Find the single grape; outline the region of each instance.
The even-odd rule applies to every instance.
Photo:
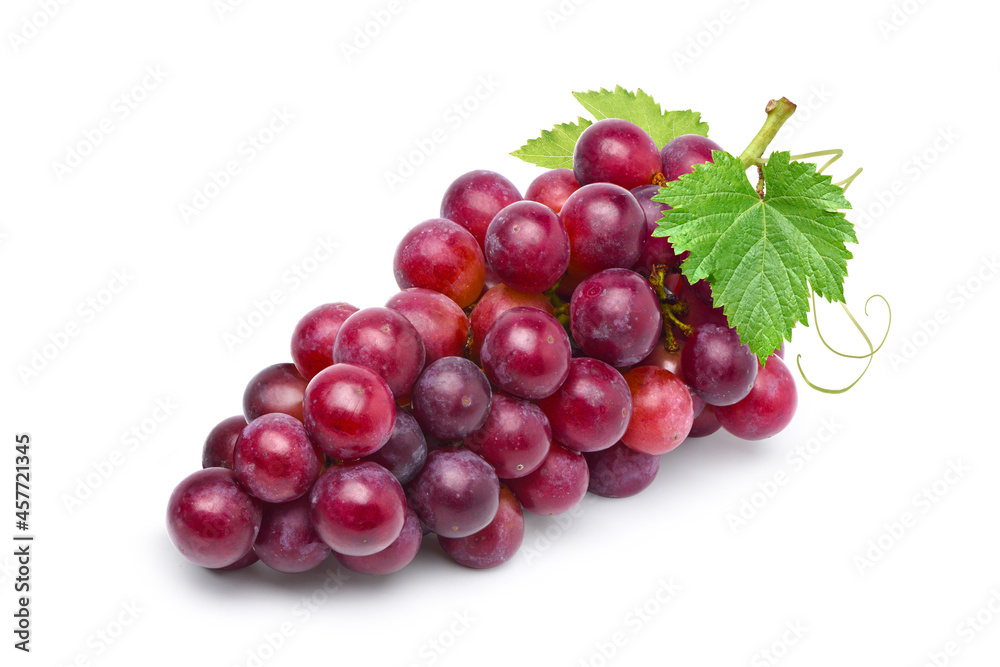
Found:
[[[406,501],[402,487],[389,471],[375,463],[364,461],[327,469],[317,481],[310,495],[311,521],[322,540],[337,553],[356,556],[371,555],[389,546],[400,534],[405,521]]]
[[[243,558],[252,547],[260,528],[262,517],[262,503],[240,487],[232,470],[221,468],[208,468],[193,473],[179,483],[170,496],[166,516],[168,534],[173,544],[185,558],[198,565],[209,568],[220,568],[228,566]]]
[[[662,331],[662,320],[659,301],[651,286],[641,275],[626,269],[609,269],[586,278],[574,291],[570,307],[570,321],[573,338],[586,354],[616,367],[633,365],[651,353]]]
[[[452,300],[437,292],[421,288],[411,288],[399,292],[386,303],[386,307],[400,313],[413,325],[424,345],[425,351],[425,365],[444,357],[462,355],[466,345],[470,329],[470,322],[464,311]]]
[[[681,379],[668,371],[653,366],[639,366],[624,375],[632,395],[633,411],[629,426],[622,438],[622,442],[636,451],[652,455],[658,455],[674,450],[687,436],[693,423],[693,410],[690,392]]]
[[[363,309],[352,315],[345,321],[338,334],[333,350],[334,363],[348,363],[367,368],[380,376],[387,383],[395,398],[406,396],[424,366],[425,356],[424,346],[416,329],[403,315],[389,308],[377,307]]]
[[[287,414],[301,421],[303,417],[303,396],[308,382],[298,371],[293,363],[279,363],[263,369],[252,378],[246,387],[243,398],[243,409],[245,418],[249,422],[265,414],[276,413]]]
[[[465,537],[485,528],[495,517],[499,504],[499,481],[493,469],[484,459],[470,451],[461,449],[443,448],[431,452],[424,467],[405,489],[411,506],[422,522],[434,533],[450,537]]]
[[[439,536],[438,540],[444,552],[457,563],[475,569],[486,569],[496,567],[510,560],[516,553],[523,541],[524,529],[524,520],[520,504],[506,485],[501,484],[499,507],[494,519],[483,529],[466,537],[450,538]]]
[[[697,327],[683,348],[682,362],[685,381],[706,403],[717,406],[731,405],[741,400],[749,394],[757,374],[758,361],[747,345],[741,345],[736,330],[713,324],[704,324]]]
[[[525,199],[535,201],[547,206],[554,212],[558,214],[561,210],[567,198],[580,187],[572,169],[553,169],[542,173],[532,181],[525,193]]]
[[[568,198],[560,214],[570,240],[571,255],[569,269],[585,276],[609,268],[630,268],[637,262],[642,253],[647,235],[645,215],[642,208],[631,193],[627,190],[609,183],[595,183],[580,188]]]
[[[557,215],[544,205],[531,201],[522,201],[510,205],[499,212],[489,225],[485,240],[485,254],[488,262],[502,282],[517,291],[528,293],[539,293],[548,290],[558,282],[568,267],[570,256],[569,238],[565,228]]]
[[[535,400],[551,395],[560,387],[568,375],[571,352],[569,339],[564,329],[552,315],[536,309],[527,307],[518,307],[507,311],[499,316],[484,340],[480,355],[486,375],[500,389],[519,398]]]
[[[582,452],[598,451],[610,447],[619,441],[628,426],[632,411],[631,395],[627,384],[619,372],[605,363],[596,359],[582,357],[571,360],[569,375],[561,387],[552,395],[539,401],[538,405],[547,416],[551,425],[553,437],[567,448]]]
[[[486,376],[472,361],[458,357],[444,357],[427,366],[414,385],[411,400],[414,417],[426,433],[442,440],[451,440],[463,438],[481,427],[487,418],[490,409],[492,393]]]
[[[797,405],[797,391],[793,376],[781,358],[773,354],[759,370],[750,393],[736,404],[715,408],[715,414],[722,427],[732,434],[746,440],[760,440],[773,436],[782,430],[792,421]]]
[[[412,509],[407,506],[404,524],[398,537],[386,548],[373,554],[364,556],[351,556],[334,552],[335,559],[345,567],[355,572],[370,575],[384,575],[393,573],[400,570],[411,562],[417,556],[423,537],[423,532],[418,517]]]
[[[636,451],[620,442],[602,451],[584,453],[590,474],[588,490],[598,496],[610,498],[621,498],[633,496],[647,488],[654,480],[659,469],[660,461],[659,455],[649,454]]]
[[[346,303],[339,302],[321,305],[310,311],[299,321],[294,330],[291,342],[291,356],[298,371],[307,381],[323,369],[333,364],[333,346],[341,326],[346,319],[359,310],[355,307]]]
[[[220,467],[232,469],[234,448],[238,437],[247,423],[246,419],[240,414],[226,419],[215,426],[208,434],[203,449],[203,468]]]
[[[330,548],[319,536],[312,524],[309,497],[305,496],[293,501],[279,504],[265,504],[261,528],[254,546],[254,550],[261,561],[271,568],[284,573],[298,573],[310,570],[321,564],[331,552]]]
[[[394,427],[391,436],[385,445],[364,459],[377,463],[390,471],[402,485],[408,483],[424,465],[428,451],[425,437],[414,417],[401,409],[397,409]]]
[[[573,168],[577,181],[583,186],[599,182],[613,183],[626,189],[650,184],[661,168],[661,159],[656,145],[646,132],[633,123],[620,119],[603,119],[588,127],[580,136],[575,146],[573,158]]]
[[[691,438],[699,438],[708,436],[718,431],[722,427],[716,415],[714,406],[705,404],[703,410],[693,421],[691,430],[688,437]]]
[[[394,273],[397,284],[402,289],[420,287],[439,292],[450,298],[463,308],[473,303],[480,295],[483,289],[485,277],[485,260],[480,245],[468,231],[452,221],[443,219],[431,219],[417,225],[406,234],[397,247],[394,258]]]
[[[515,478],[528,474],[540,466],[548,452],[552,439],[552,432],[547,418],[538,406],[530,402],[500,394],[494,394],[489,415],[481,428],[465,438],[464,443],[469,450],[483,457],[496,470],[498,477]]]
[[[682,175],[693,172],[695,165],[712,161],[712,150],[724,150],[715,142],[701,135],[689,134],[679,136],[666,144],[660,152],[662,172],[667,181],[678,180]]]
[[[669,351],[665,349],[664,339],[660,339],[651,353],[637,364],[637,366],[655,366],[671,372],[679,378],[684,378],[682,367],[682,350],[685,339],[681,336],[677,336],[680,347],[677,351]],[[693,415],[696,419],[701,413],[706,404],[702,398],[695,393],[693,389],[688,387],[692,399]]]
[[[655,201],[651,198],[658,194],[661,188],[657,185],[647,185],[630,190],[643,210],[646,223],[646,236],[644,248],[638,260],[632,268],[648,276],[656,265],[664,265],[668,268],[673,268],[690,255],[686,252],[677,256],[668,237],[653,237],[653,233],[658,227],[664,211],[671,210],[669,205]]]
[[[291,501],[307,493],[320,474],[323,462],[302,423],[288,415],[274,413],[257,418],[244,428],[235,446],[234,457],[234,470],[238,482],[253,496],[269,503],[283,503]]]
[[[455,180],[446,191],[442,201],[440,216],[460,225],[471,233],[482,248],[488,226],[498,211],[511,204],[523,199],[515,185],[498,173],[485,170],[477,170],[466,173]]]
[[[535,514],[544,515],[553,515],[562,513],[571,509],[581,501],[586,493],[589,483],[589,474],[586,461],[582,454],[566,449],[554,441],[548,454],[540,467],[527,476],[515,479],[505,480],[524,509]]]
[[[521,306],[532,307],[553,315],[554,311],[551,301],[541,294],[525,294],[514,290],[506,285],[500,284],[487,291],[476,304],[470,316],[472,339],[471,352],[474,357],[479,358],[483,340],[499,316],[512,308]]]
[[[343,460],[355,459],[374,453],[388,441],[395,423],[396,405],[389,387],[384,380],[371,370],[349,364],[336,364],[323,370],[311,380],[305,392],[304,411],[305,427],[316,446],[331,458]]]

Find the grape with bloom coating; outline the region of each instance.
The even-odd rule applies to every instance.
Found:
[[[561,387],[552,395],[537,402],[539,406],[549,419],[553,437],[567,448],[582,452],[598,451],[610,447],[620,440],[628,426],[632,411],[632,399],[627,383],[617,370],[605,363],[596,359],[583,357],[572,359],[568,376]]]
[[[694,134],[680,135],[666,144],[660,152],[660,156],[663,175],[667,181],[677,180],[683,175],[692,172],[696,164],[712,162],[712,150],[723,150],[717,143],[703,136]]]
[[[609,268],[629,268],[637,262],[643,250],[647,235],[645,214],[633,195],[627,190],[609,183],[596,183],[580,188],[567,199],[560,214],[570,240],[571,254],[569,270],[584,276]]]
[[[301,421],[303,417],[303,397],[308,382],[298,371],[293,363],[278,363],[263,369],[250,380],[243,395],[243,409],[246,420],[250,422],[265,414],[276,413],[287,414]]]
[[[429,365],[417,380],[411,396],[411,402],[414,416],[422,428],[427,434],[443,440],[460,439],[480,428],[487,418],[490,409],[492,393],[488,380],[481,370],[471,361],[458,357],[445,357]]]
[[[454,222],[441,218],[428,220],[417,225],[406,234],[397,247],[394,258],[394,273],[398,286],[402,289],[420,287],[439,292],[452,299],[462,308],[469,306],[480,296],[484,286],[486,265],[480,244],[467,230]]]
[[[387,301],[386,306],[402,315],[413,325],[424,345],[425,353],[425,365],[447,356],[461,356],[466,346],[470,328],[470,322],[464,311],[452,300],[437,292],[421,288],[409,288],[398,293]]]
[[[706,437],[718,431],[721,427],[715,412],[715,407],[711,405],[705,404],[701,412],[693,421],[691,430],[688,436],[690,438],[697,438]]]
[[[472,452],[464,449],[442,448],[431,452],[424,467],[417,476],[406,488],[407,498],[423,524],[434,533],[448,537],[464,537],[484,529],[495,517],[499,504],[499,481],[493,469],[484,459]]]
[[[322,461],[302,423],[288,415],[273,413],[257,418],[244,428],[235,446],[234,453],[234,472],[239,483],[253,496],[269,503],[285,503],[300,497],[309,491],[321,472]]]
[[[326,304],[316,307],[300,319],[294,330],[291,342],[291,356],[298,371],[307,381],[323,369],[333,364],[333,346],[341,326],[346,319],[358,311],[358,308],[346,303],[339,302]]]
[[[524,521],[520,504],[506,485],[501,484],[499,507],[494,519],[483,529],[469,536],[457,538],[438,537],[442,550],[457,563],[475,569],[486,569],[496,567],[511,559],[523,543]]]
[[[311,438],[319,449],[334,459],[349,460],[363,457],[375,452],[389,440],[395,422],[396,406],[391,390],[384,380],[371,370],[349,364],[336,364],[323,370],[310,381],[305,393],[304,410],[305,426]]]
[[[498,173],[486,170],[476,170],[464,174],[456,179],[448,188],[443,197],[440,213],[441,217],[457,223],[472,234],[481,248],[483,248],[487,227],[498,212],[507,206],[522,199],[520,192],[508,179]]]
[[[486,421],[481,428],[465,438],[464,443],[470,450],[483,457],[496,471],[497,475],[503,478],[515,478],[527,475],[541,465],[549,449],[552,439],[552,432],[547,418],[540,408],[533,403],[501,394],[494,394],[489,414]]]
[[[662,163],[656,144],[642,128],[628,121],[614,118],[609,118],[598,121],[587,128],[578,139],[573,153],[573,168],[577,181],[583,186],[600,182],[613,183],[626,189],[651,184],[655,175],[660,171]]]
[[[626,269],[609,269],[586,278],[574,291],[570,307],[570,321],[573,338],[586,354],[616,367],[625,367],[636,363],[648,355],[656,344],[662,330],[662,319],[659,301],[651,286],[641,275]]]
[[[571,169],[553,169],[542,173],[532,181],[525,193],[525,199],[535,201],[545,205],[558,214],[568,197],[580,187]]]
[[[689,433],[693,420],[692,398],[688,389],[680,378],[661,368],[649,366],[638,366],[624,375],[632,395],[633,411],[629,426],[622,438],[622,442],[636,451],[653,455],[659,455],[670,451],[680,445]]]
[[[587,461],[590,478],[588,490],[598,496],[610,498],[621,498],[633,496],[647,488],[654,480],[659,468],[660,456],[636,451],[620,442],[607,449],[583,454]]]
[[[423,532],[418,518],[412,508],[407,507],[404,525],[398,537],[386,548],[373,554],[364,556],[351,556],[335,552],[334,556],[341,565],[355,572],[370,575],[384,575],[393,573],[400,570],[411,562],[419,551],[423,536]]]
[[[486,376],[501,390],[520,398],[535,400],[551,395],[560,387],[568,375],[571,356],[570,341],[564,329],[553,316],[534,308],[518,307],[507,311],[498,318],[484,340],[480,356]]]
[[[547,455],[541,466],[529,475],[517,479],[505,480],[524,509],[535,514],[544,515],[561,514],[575,507],[583,498],[587,491],[589,483],[589,473],[586,461],[582,454],[566,449],[554,441]]]
[[[348,363],[367,368],[380,376],[388,385],[394,397],[398,398],[407,394],[424,366],[425,358],[424,346],[416,329],[404,316],[389,308],[365,308],[352,315],[344,322],[337,336],[333,351],[334,363]]]
[[[313,488],[310,497],[311,518],[318,534],[335,552],[348,555],[363,556],[374,554],[392,544],[400,534],[405,521],[406,501],[402,487],[393,475],[380,465],[366,461],[331,467],[320,476]]]
[[[260,529],[263,504],[240,487],[232,470],[221,468],[207,468],[193,473],[179,483],[170,496],[167,511],[167,529],[171,541],[184,557],[198,565],[209,568],[222,568],[233,564],[244,557],[252,547]]]
[[[685,344],[682,353],[682,365],[685,381],[708,404],[718,406],[732,405],[747,396],[752,388],[757,375],[758,361],[747,345],[741,345],[737,332],[733,329],[714,324],[703,324],[695,329],[693,334]]]
[[[403,409],[397,409],[394,427],[389,440],[374,453],[364,459],[377,463],[390,471],[402,485],[408,483],[424,465],[428,451],[425,437],[414,417]]]
[[[499,212],[489,225],[485,239],[485,254],[488,262],[502,282],[517,291],[528,293],[539,293],[548,290],[558,282],[567,269],[570,258],[569,238],[565,228],[557,215],[544,205],[531,201],[522,201],[510,205]]]
[[[554,309],[548,298],[541,294],[527,294],[518,292],[503,284],[499,284],[486,292],[475,305],[470,316],[472,339],[471,354],[478,359],[483,340],[499,316],[512,308],[521,306],[532,307],[553,315]]]
[[[312,524],[310,513],[310,500],[308,496],[304,496],[294,501],[278,504],[265,504],[261,528],[254,546],[254,551],[261,561],[273,569],[287,573],[296,573],[308,571],[320,565],[331,552],[330,548],[319,536]]]

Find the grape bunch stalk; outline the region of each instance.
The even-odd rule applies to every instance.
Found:
[[[235,570],[260,562],[283,573],[306,572],[332,557],[349,570],[372,575],[396,572],[416,558],[424,538],[433,533],[447,557],[469,568],[492,568],[513,559],[523,540],[525,512],[548,516],[570,511],[588,492],[611,499],[636,495],[653,483],[663,456],[690,438],[703,438],[721,429],[746,440],[762,440],[784,430],[796,413],[797,390],[780,348],[761,360],[714,302],[711,280],[690,281],[683,271],[689,252],[678,252],[667,235],[652,236],[670,205],[657,201],[661,192],[719,156],[722,148],[702,134],[681,134],[660,146],[642,127],[621,118],[603,118],[586,126],[575,142],[570,168],[549,168],[528,185],[524,195],[501,174],[480,169],[458,177],[444,192],[439,217],[416,224],[398,244],[392,268],[400,290],[382,306],[360,308],[344,303],[322,304],[303,316],[291,334],[291,362],[270,365],[250,380],[243,396],[243,414],[222,420],[205,439],[201,469],[180,482],[168,500],[167,525],[170,540],[185,558],[208,569]]]

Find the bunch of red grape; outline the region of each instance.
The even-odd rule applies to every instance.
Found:
[[[794,380],[777,352],[762,366],[713,304],[708,283],[687,284],[668,238],[650,237],[666,206],[651,200],[663,184],[710,160],[715,143],[696,134],[678,137],[660,150],[644,131],[628,121],[611,119],[594,123],[579,137],[571,169],[545,171],[529,185],[525,199],[510,181],[492,171],[474,171],[460,177],[445,191],[440,217],[420,223],[403,238],[395,253],[394,272],[400,291],[383,306],[359,310],[343,302],[322,305],[303,316],[291,338],[291,362],[267,367],[250,381],[243,398],[243,415],[224,420],[211,431],[204,446],[203,467],[177,485],[168,503],[167,524],[171,540],[185,557],[204,568],[238,569],[259,560],[282,573],[314,569],[331,554],[346,568],[369,575],[400,570],[414,558],[426,533],[435,533],[445,554],[464,566],[489,569],[511,559],[523,541],[523,510],[547,516],[569,511],[588,493],[615,498],[637,494],[653,482],[662,456],[690,437],[704,437],[722,428],[750,441],[769,437],[789,424],[797,403]]]

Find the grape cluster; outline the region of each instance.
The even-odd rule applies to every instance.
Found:
[[[393,268],[400,290],[384,306],[360,309],[344,303],[323,304],[302,317],[291,337],[291,362],[267,367],[250,380],[243,398],[243,415],[225,419],[207,435],[202,469],[181,481],[169,500],[167,523],[172,543],[191,561],[207,568],[238,569],[259,561],[284,573],[313,569],[332,554],[344,567],[366,574],[388,574],[413,560],[425,535],[433,532],[447,556],[471,568],[492,568],[512,558],[524,538],[523,511],[549,516],[571,510],[587,492],[614,498],[635,495],[652,483],[663,455],[690,437],[705,437],[721,428],[752,441],[772,436],[789,424],[796,407],[796,385],[778,350],[763,366],[730,328],[707,283],[688,284],[669,239],[650,237],[666,206],[651,200],[661,186],[709,160],[716,143],[695,134],[678,137],[660,150],[644,131],[628,121],[609,119],[593,124],[579,137],[571,169],[547,170],[528,186],[525,199],[511,182],[495,172],[477,171],[460,176],[445,192],[440,217],[417,224],[398,244]]]

